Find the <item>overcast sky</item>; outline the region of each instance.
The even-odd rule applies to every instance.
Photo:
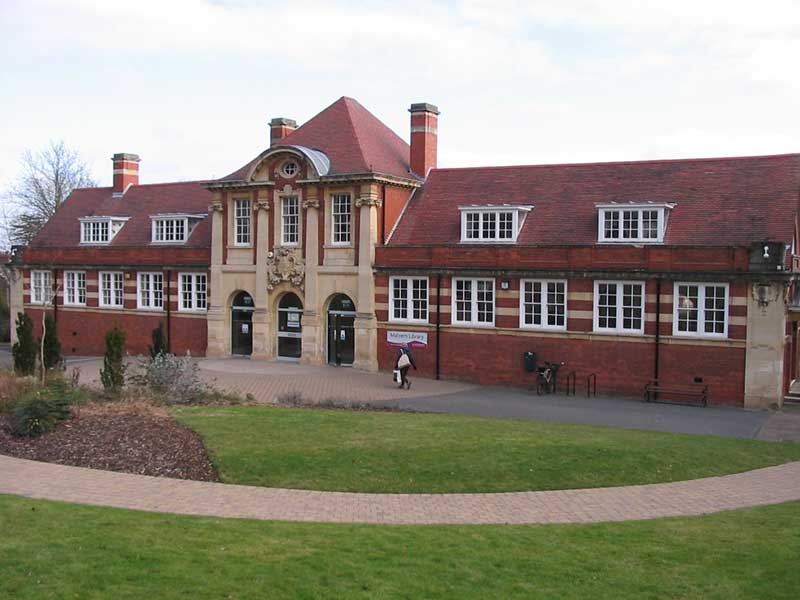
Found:
[[[389,1],[266,2],[186,0],[91,1],[87,0],[0,0],[0,120],[0,187],[16,174],[21,153],[60,138],[83,154],[100,184],[110,184],[112,152],[140,153],[142,182],[212,178],[232,172],[268,145],[268,119],[280,116],[303,122],[343,95],[352,96],[407,140],[410,103],[426,101],[440,106],[439,166],[468,166],[764,154],[800,151],[800,3],[796,0],[735,1],[481,0],[448,3]]]

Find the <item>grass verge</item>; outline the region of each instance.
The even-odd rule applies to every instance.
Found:
[[[414,493],[491,492],[583,488],[676,481],[738,472],[800,459],[800,444],[784,443],[539,422],[446,415],[273,408],[260,406],[234,407],[180,407],[170,411],[181,422],[200,433],[223,482],[316,490]]]
[[[509,526],[385,526],[277,523],[153,514],[0,496],[0,573],[0,597],[27,600],[50,598],[113,599],[161,598],[230,599],[490,598],[634,599],[794,599],[800,586],[800,572],[796,564],[800,551],[800,502],[731,512],[711,516],[587,525]]]

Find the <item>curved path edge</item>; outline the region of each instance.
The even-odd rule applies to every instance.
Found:
[[[701,515],[727,510],[800,500],[800,461],[729,475],[677,482],[617,487],[552,491],[457,494],[373,494],[279,489],[153,477],[39,462],[0,455],[0,493],[34,498],[163,513],[285,521],[386,524],[515,524],[582,523],[651,519],[663,517]]]

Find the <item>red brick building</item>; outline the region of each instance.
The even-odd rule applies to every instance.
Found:
[[[412,104],[409,145],[353,99],[342,98],[300,127],[290,119],[272,119],[269,147],[233,174],[215,181],[149,185],[138,184],[138,156],[114,155],[114,187],[76,191],[16,263],[23,274],[16,304],[36,317],[46,307],[57,315],[59,332],[66,354],[98,354],[106,331],[115,320],[127,328],[130,353],[145,352],[152,328],[163,321],[174,352],[341,364],[372,370],[393,368],[397,342],[417,340],[417,362],[423,374],[495,384],[532,385],[535,377],[524,368],[523,352],[534,352],[540,361],[566,362],[562,374],[574,372],[580,385],[594,372],[600,393],[640,394],[651,378],[675,384],[707,383],[711,402],[749,406],[779,404],[796,372],[797,327],[793,309],[800,182],[800,154],[758,157],[452,169],[436,169],[438,108],[428,104]],[[54,307],[45,303],[50,288],[56,288]]]

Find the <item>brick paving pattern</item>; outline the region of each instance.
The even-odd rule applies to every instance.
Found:
[[[220,389],[253,396],[258,403],[274,403],[282,396],[298,394],[307,402],[319,402],[327,400],[359,402],[383,402],[418,397],[426,397],[451,394],[477,388],[474,384],[452,381],[439,381],[415,377],[411,372],[412,387],[408,390],[401,390],[392,381],[389,373],[368,373],[347,367],[309,366],[283,362],[250,361],[246,359],[200,359],[198,362],[202,379]],[[76,366],[81,369],[81,384],[100,385],[99,371],[102,365],[101,358],[68,363],[67,374]]]
[[[327,492],[266,488],[151,477],[37,462],[0,455],[0,492],[36,498],[155,512],[265,520],[387,524],[511,524],[582,523],[649,519],[674,516],[702,515],[720,511],[800,500],[800,461],[731,475],[671,483],[605,488],[552,491],[478,494],[374,494]]]

